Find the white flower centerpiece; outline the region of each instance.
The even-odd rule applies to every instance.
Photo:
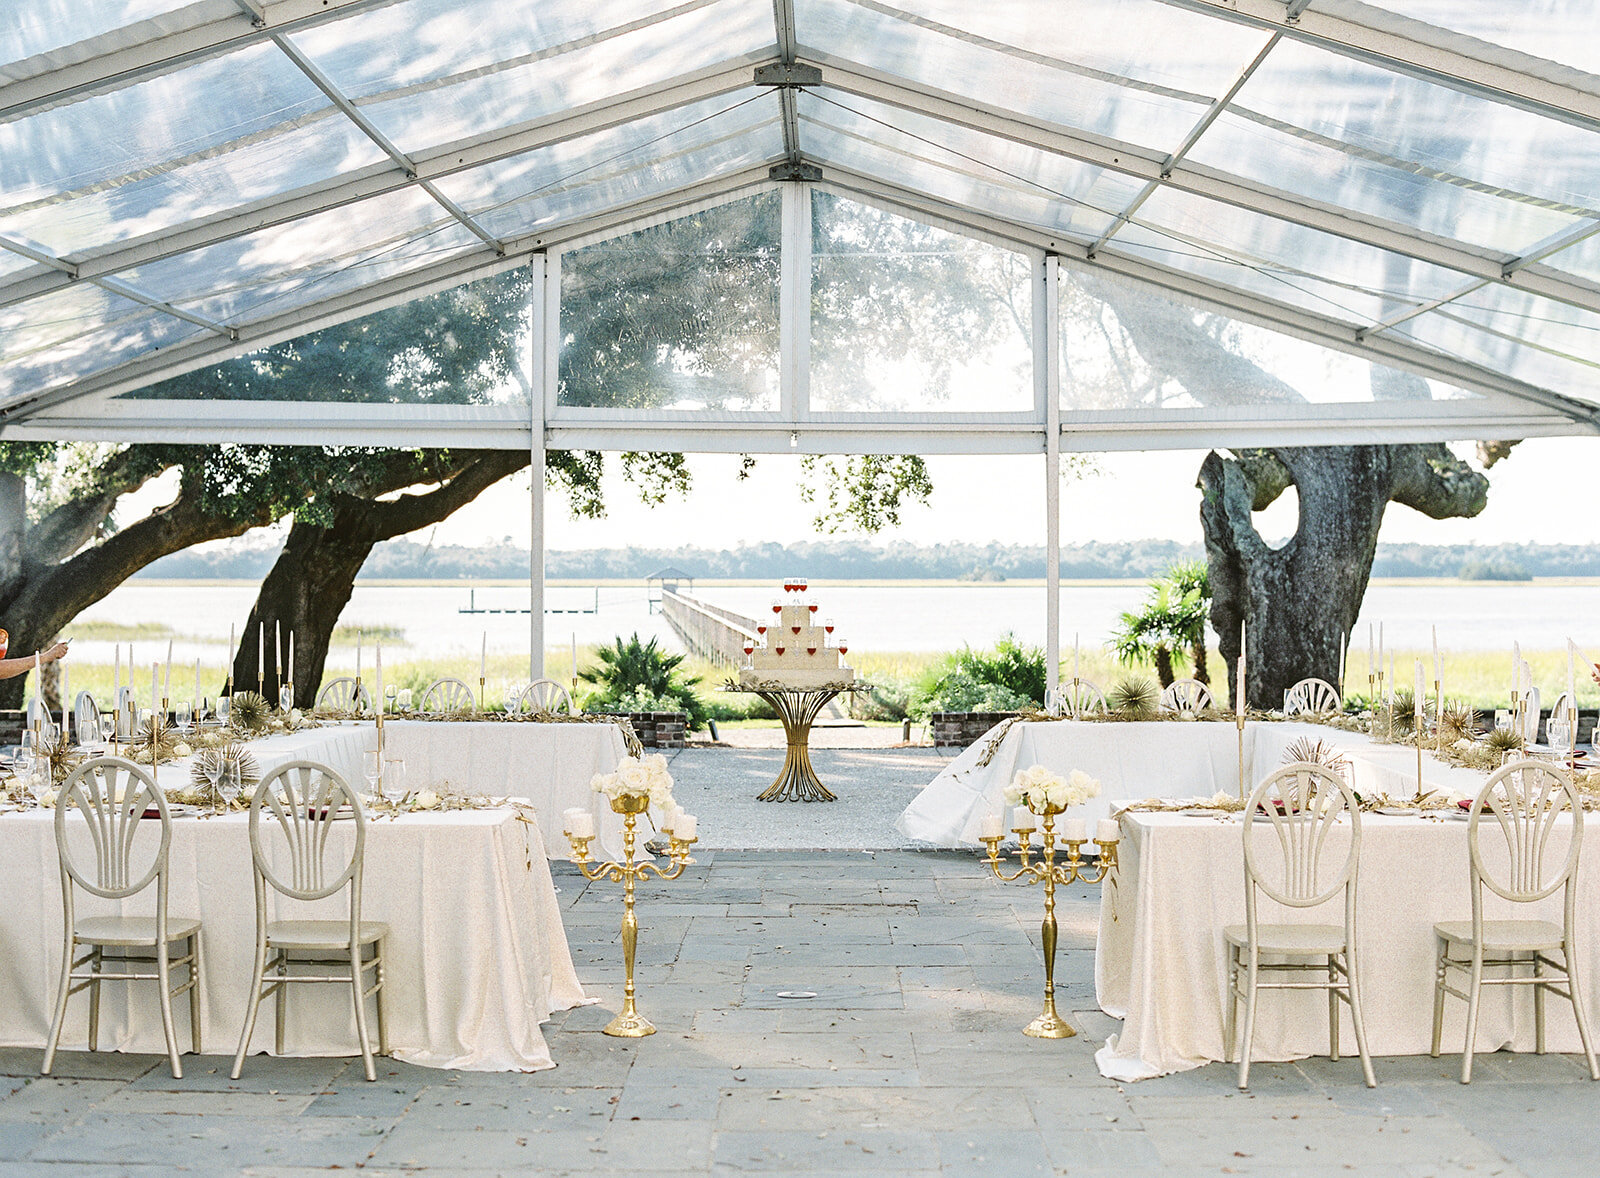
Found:
[[[591,780],[591,790],[606,797],[616,813],[644,813],[652,804],[666,812],[674,803],[672,792],[673,780],[668,770],[666,758],[659,753],[640,758],[625,756],[610,774],[596,774]]]
[[[1074,769],[1065,779],[1041,764],[1018,772],[1004,792],[1004,800],[1011,806],[1022,806],[1041,816],[1058,814],[1069,808],[1080,805],[1101,794],[1101,783],[1081,770]]]

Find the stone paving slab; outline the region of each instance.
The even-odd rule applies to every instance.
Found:
[[[38,1051],[0,1048],[0,1178],[196,1175],[556,1175],[585,1178],[655,1175],[893,1175],[908,1178],[1045,1174],[1126,1178],[1203,1174],[1420,1178],[1593,1178],[1600,1168],[1600,1089],[1570,1056],[1482,1055],[1471,1087],[1457,1084],[1455,1059],[1379,1059],[1380,1088],[1365,1090],[1355,1060],[1257,1064],[1249,1094],[1235,1089],[1233,1068],[1215,1066],[1130,1086],[1099,1077],[1092,1050],[1119,1025],[1094,1009],[1092,951],[1098,896],[1093,888],[1065,890],[1059,991],[1082,1036],[1041,1043],[1018,1033],[1039,1007],[1038,890],[998,884],[970,854],[901,852],[812,854],[706,851],[683,880],[641,893],[639,1008],[661,1028],[646,1040],[616,1040],[599,1033],[622,1000],[617,891],[555,864],[564,916],[585,984],[600,1003],[559,1014],[544,1028],[559,1067],[535,1074],[447,1073],[383,1059],[374,1085],[351,1060],[251,1058],[237,1083],[225,1057],[186,1058],[185,1079],[174,1082],[160,1057],[62,1052],[55,1078],[38,1078]],[[707,895],[748,896],[719,908]]]

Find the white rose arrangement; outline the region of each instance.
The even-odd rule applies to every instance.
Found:
[[[613,801],[623,796],[648,796],[651,805],[664,809],[674,804],[672,792],[673,780],[668,770],[666,758],[659,753],[640,758],[625,756],[611,774],[596,774],[591,780],[591,789]]]
[[[1035,812],[1041,812],[1047,807],[1058,811],[1081,805],[1101,793],[1101,783],[1081,770],[1073,770],[1065,780],[1041,764],[1019,771],[1004,792],[1005,801],[1012,806],[1022,805]]]

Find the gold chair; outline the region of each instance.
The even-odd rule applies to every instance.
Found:
[[[251,997],[231,1076],[239,1078],[263,997],[276,996],[275,1052],[284,1054],[288,987],[300,983],[337,983],[351,986],[358,1038],[367,1080],[377,1079],[367,1026],[366,998],[376,996],[379,1054],[389,1055],[384,983],[386,924],[361,920],[366,819],[359,795],[333,769],[307,760],[283,764],[261,780],[253,796],[249,816],[257,921],[256,950]],[[349,885],[348,920],[268,920],[268,887],[291,900],[310,902],[332,897]],[[285,881],[263,841],[263,817],[281,836],[290,876]],[[353,830],[349,857],[332,852],[335,828],[346,806]],[[321,964],[331,972],[314,974],[290,973],[292,962]],[[331,960],[348,959],[349,973],[332,972]],[[365,985],[368,971],[375,975],[372,986]]]
[[[1361,829],[1356,797],[1343,777],[1320,765],[1300,761],[1276,771],[1255,789],[1244,812],[1243,847],[1246,882],[1246,924],[1225,927],[1229,958],[1229,974],[1224,1023],[1225,1057],[1232,1063],[1236,1053],[1238,1003],[1246,1003],[1238,1088],[1247,1089],[1259,990],[1327,990],[1330,1058],[1339,1059],[1339,1000],[1349,1006],[1366,1086],[1377,1085],[1367,1047],[1358,979],[1355,920]],[[1319,907],[1344,894],[1343,924],[1266,924],[1259,921],[1257,891],[1284,906],[1299,909]],[[1324,884],[1323,854],[1328,836],[1344,814],[1350,819],[1350,848],[1337,872]],[[1279,852],[1263,861],[1253,838],[1260,813],[1277,838],[1265,846]],[[1260,974],[1322,975],[1313,980],[1263,982]],[[1290,959],[1263,964],[1263,954]],[[1267,862],[1280,870],[1262,872]]]
[[[52,1071],[70,994],[90,990],[88,1049],[97,1051],[101,990],[105,981],[158,980],[160,1007],[172,1076],[183,1077],[173,1020],[172,998],[188,992],[192,1049],[198,1055],[202,1050],[200,1003],[200,921],[168,916],[168,860],[172,824],[165,797],[149,771],[123,758],[100,757],[76,767],[58,792],[54,821],[63,895],[64,937],[62,968],[53,1021],[40,1073],[47,1075]],[[121,901],[138,894],[153,883],[157,889],[155,917],[102,916],[78,918],[75,907],[75,884],[94,896]],[[159,824],[159,839],[142,873],[143,851],[136,847],[141,824],[152,809]],[[118,951],[110,960],[125,965],[123,972],[105,973],[106,950]],[[93,865],[81,861],[72,844],[83,850],[85,840],[92,847]],[[186,966],[189,979],[173,987],[171,971]],[[137,972],[127,967],[144,961],[154,963],[155,972]],[[170,949],[181,941],[187,945],[183,956],[172,958]],[[73,839],[69,826],[85,828],[86,838]],[[80,945],[89,951],[75,960]]]
[[[1583,819],[1581,800],[1568,772],[1552,762],[1523,759],[1496,770],[1472,804],[1468,827],[1472,919],[1435,924],[1436,968],[1431,1055],[1440,1055],[1445,993],[1460,998],[1469,1004],[1460,1082],[1470,1084],[1482,986],[1532,986],[1534,994],[1536,1053],[1546,1053],[1545,998],[1547,990],[1571,1001],[1590,1078],[1600,1081],[1600,1072],[1590,1039],[1574,953],[1576,888]],[[1561,925],[1545,920],[1485,920],[1484,888],[1513,903],[1532,904],[1564,891],[1564,913]],[[1484,856],[1483,835],[1485,813],[1504,839],[1505,862],[1491,867]],[[1565,854],[1555,863],[1546,855],[1554,828],[1563,813],[1571,814],[1571,832]],[[1449,984],[1452,969],[1467,974],[1465,992]],[[1506,976],[1484,977],[1488,968],[1506,969]],[[1490,846],[1499,851],[1499,840],[1490,839]],[[1466,957],[1451,956],[1454,949]]]

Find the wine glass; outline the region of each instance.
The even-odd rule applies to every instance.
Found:
[[[223,799],[226,810],[231,810],[234,802],[242,792],[243,784],[241,779],[239,762],[234,757],[219,758],[219,775],[214,785],[215,790]]]
[[[192,721],[193,711],[191,702],[187,700],[181,700],[176,704],[175,711],[176,725],[180,732],[187,736]]]
[[[226,695],[218,696],[215,708],[215,714],[219,725],[226,726],[230,713],[230,697]]]
[[[842,635],[837,640],[837,647],[840,654],[843,655],[848,653],[849,645],[849,639]]]
[[[403,801],[406,795],[405,780],[405,764],[403,758],[392,757],[385,760],[381,784],[384,799],[396,807]]]
[[[102,741],[109,744],[116,733],[116,715],[112,713],[104,713],[99,718],[99,729]]]
[[[379,750],[373,749],[368,751],[364,754],[363,767],[363,775],[367,785],[367,795],[369,799],[375,799],[379,797],[379,786],[382,770],[382,762]]]
[[[84,747],[97,743],[100,732],[101,725],[98,717],[83,716],[79,718],[77,726],[79,746]]]
[[[392,684],[385,687],[384,694],[384,708],[385,712],[392,712],[396,709],[398,697],[398,692],[396,687]]]

